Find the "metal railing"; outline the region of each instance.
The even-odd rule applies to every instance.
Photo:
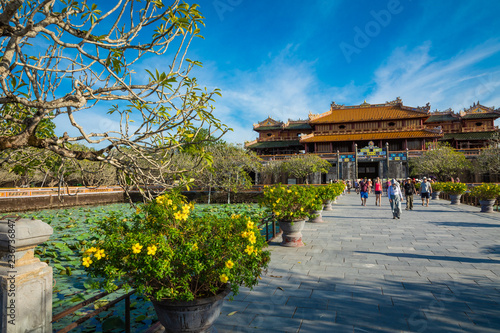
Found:
[[[65,333],[81,325],[81,324],[102,312],[112,307],[122,300],[125,300],[125,333],[131,333],[130,322],[131,324],[130,315],[130,296],[134,294],[136,290],[132,290],[132,291],[115,299],[91,312],[81,317],[74,322],[66,326],[60,330],[56,331],[56,333]],[[56,322],[61,319],[88,305],[92,304],[98,300],[110,294],[107,292],[103,292],[68,309],[63,311],[52,317],[52,323]]]

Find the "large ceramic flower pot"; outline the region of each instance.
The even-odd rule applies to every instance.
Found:
[[[304,246],[302,239],[302,234],[301,232],[305,224],[305,220],[300,220],[298,221],[279,221],[280,230],[283,232],[282,237],[282,242],[280,245],[288,247],[299,247]]]
[[[224,299],[231,290],[228,286],[224,291],[214,296],[208,298],[198,299],[191,301],[152,301],[159,320],[164,327],[166,332],[171,333],[192,332],[207,332],[205,333],[213,332],[212,328],[213,324],[220,314]]]
[[[440,200],[439,196],[441,192],[442,191],[435,191],[430,195],[432,195],[432,199],[435,200]]]
[[[333,210],[332,206],[332,202],[333,201],[330,200],[326,201],[326,202],[324,206],[324,209],[322,210],[327,211],[331,211]]]
[[[493,207],[496,201],[496,199],[492,199],[488,200],[481,200],[479,201],[481,206],[481,212],[490,213],[494,212]]]
[[[314,223],[322,223],[325,221],[322,218],[322,210],[317,210],[312,212],[313,217],[309,219],[309,222]]]
[[[456,195],[450,194],[450,198],[452,206],[453,205],[459,205],[461,204],[460,200],[461,196],[461,194]]]

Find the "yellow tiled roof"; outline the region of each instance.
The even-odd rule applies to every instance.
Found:
[[[383,105],[379,106],[373,105],[369,106],[345,107],[340,109],[333,109],[320,115],[315,117],[313,116],[310,121],[311,124],[332,123],[355,122],[384,120],[395,119],[422,118],[426,118],[430,116],[428,113],[416,110],[414,111],[409,107],[402,107],[398,105]]]
[[[317,135],[307,136],[299,141],[302,143],[320,142],[343,141],[351,141],[372,140],[401,139],[424,138],[438,138],[444,135],[438,133],[425,130],[417,130],[415,131],[397,131],[385,132],[363,133],[350,133],[346,134],[324,135]]]

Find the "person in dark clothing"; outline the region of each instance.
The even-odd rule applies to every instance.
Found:
[[[413,210],[413,195],[418,193],[417,192],[415,186],[411,179],[409,177],[404,185],[404,190],[406,198],[406,210]]]
[[[366,178],[359,183],[360,190],[361,204],[364,206],[366,206],[366,202],[368,198],[368,192],[369,184]]]

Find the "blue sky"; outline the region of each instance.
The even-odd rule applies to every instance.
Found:
[[[401,96],[405,105],[420,106],[431,102],[431,110],[444,110],[448,108],[458,111],[479,100],[482,105],[500,107],[500,2],[487,0],[471,1],[460,0],[424,1],[411,0],[351,1],[304,1],[211,0],[198,2],[205,19],[204,40],[197,40],[190,49],[190,57],[202,61],[205,66],[194,74],[203,86],[222,89],[222,98],[217,99],[215,115],[235,130],[225,136],[227,141],[241,143],[255,138],[257,133],[252,130],[252,124],[265,119],[268,115],[281,120],[307,118],[309,112],[320,113],[327,111],[331,102],[349,105],[361,104],[365,99],[370,103],[383,103]]]
[[[433,111],[451,108],[456,112],[479,100],[482,105],[500,107],[500,2],[491,0],[442,0],[438,1],[418,0],[319,0],[315,1],[213,0],[200,0],[200,10],[205,17],[206,26],[200,33],[206,38],[194,40],[187,57],[203,62],[203,67],[192,72],[202,86],[221,89],[222,97],[217,97],[215,116],[235,130],[224,137],[227,142],[241,143],[257,138],[252,125],[270,116],[278,120],[306,119],[309,113],[321,113],[327,111],[332,100],[339,104],[356,105],[365,101],[375,104],[393,100],[399,95],[407,106],[422,106],[429,102]],[[105,114],[109,106],[101,105],[80,117],[83,127],[102,131],[118,127],[117,121]],[[74,134],[66,119],[56,120],[59,130]],[[138,64],[141,69],[164,65],[161,59],[152,62],[149,58],[144,64]]]

